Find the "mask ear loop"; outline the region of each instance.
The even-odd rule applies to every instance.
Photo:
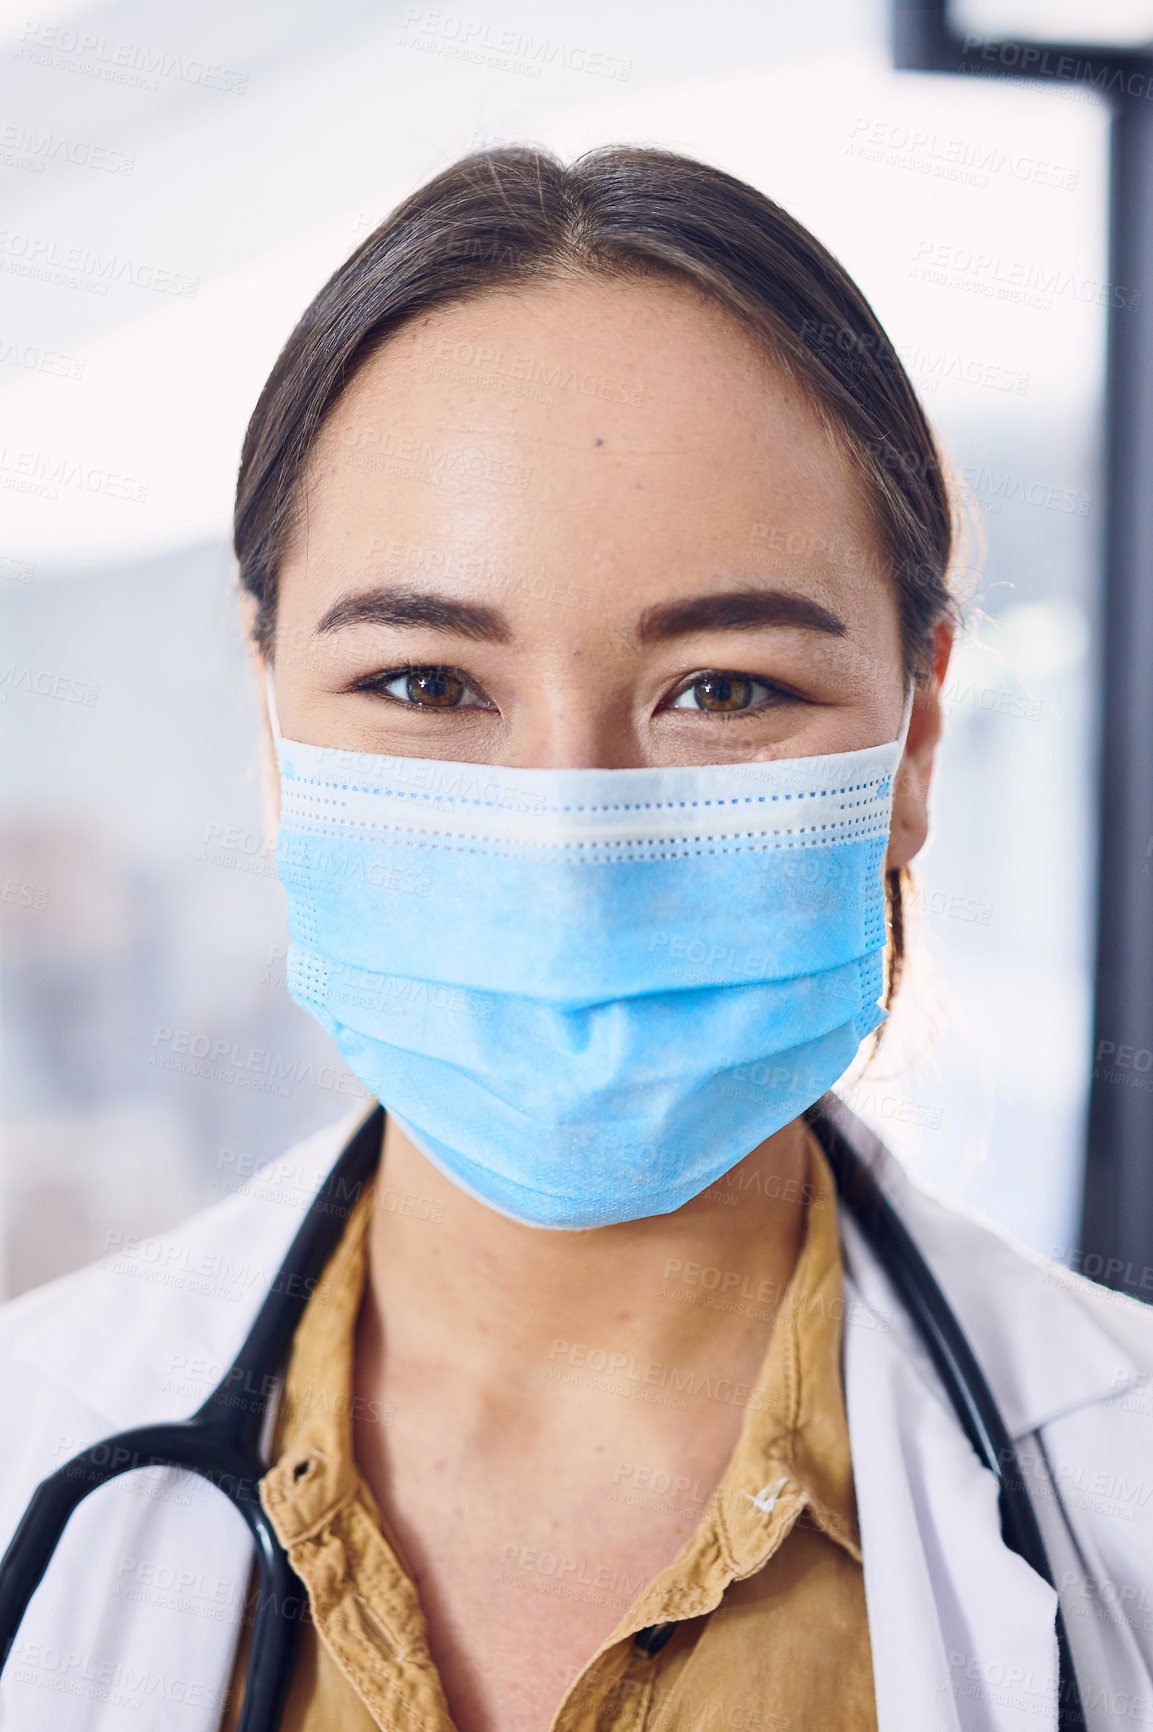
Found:
[[[278,749],[283,742],[283,737],[280,730],[273,672],[271,664],[266,662],[265,671],[265,687],[268,713],[271,731],[274,743]]]
[[[262,787],[262,802],[264,826],[267,835],[274,846],[279,830],[279,798],[281,782],[280,762],[283,739],[280,731],[274,681],[271,666],[265,663],[265,691],[268,720],[273,748],[271,760],[267,756],[266,742],[262,742],[261,755],[263,762]]]
[[[915,681],[910,686],[905,702],[901,724],[896,743],[900,748],[900,754],[903,755],[904,749],[906,743],[916,691]]]
[[[887,949],[888,961],[888,975],[884,1001],[886,1012],[890,1013],[906,960],[905,947],[904,914],[901,872],[885,874],[886,884],[886,903],[892,926],[892,935]],[[907,692],[899,734],[895,743],[897,749],[893,772],[895,778],[902,763],[917,686],[914,681]],[[877,1053],[882,1026],[873,1033],[873,1045],[865,1069]]]

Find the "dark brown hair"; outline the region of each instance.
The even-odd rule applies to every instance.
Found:
[[[837,261],[801,224],[756,189],[715,168],[664,150],[626,146],[596,149],[567,166],[547,151],[525,146],[485,150],[462,159],[421,187],[364,240],[315,297],[285,345],[257,402],[244,442],[236,499],[234,542],[242,585],[256,601],[255,634],[261,649],[272,654],[278,570],[300,516],[310,455],[322,426],[364,364],[397,330],[420,314],[500,289],[578,275],[625,279],[656,275],[690,284],[751,330],[797,383],[863,482],[898,603],[905,678],[922,681],[931,669],[933,627],[956,612],[947,579],[955,541],[952,497],[936,442],[903,366],[863,295]],[[890,947],[887,1000],[895,989],[904,952],[900,875],[889,873]]]

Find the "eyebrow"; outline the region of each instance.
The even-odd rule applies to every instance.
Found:
[[[848,636],[848,628],[838,615],[808,597],[778,589],[750,588],[704,595],[650,607],[640,616],[635,635],[640,644],[654,644],[705,631],[746,631],[775,626],[796,627],[842,638]]]
[[[697,596],[652,606],[641,615],[634,633],[637,644],[651,645],[706,631],[748,631],[770,627],[794,627],[843,638],[849,631],[838,615],[808,597],[778,589],[748,588]],[[510,644],[514,635],[506,617],[498,608],[459,600],[433,592],[401,587],[379,587],[341,597],[323,616],[316,629],[317,637],[363,623],[391,628],[426,628],[480,641]]]
[[[366,624],[396,628],[426,627],[476,640],[508,644],[513,635],[507,619],[498,609],[486,605],[466,602],[431,592],[405,588],[378,587],[374,589],[350,594],[337,601],[319,621],[315,636],[338,631],[352,625]]]

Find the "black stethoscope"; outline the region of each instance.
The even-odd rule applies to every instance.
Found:
[[[276,1732],[291,1680],[303,1589],[259,1501],[255,1484],[267,1469],[262,1447],[271,1409],[304,1308],[343,1231],[349,1206],[378,1165],[385,1113],[379,1106],[354,1133],[317,1194],[234,1364],[197,1412],[186,1420],[136,1428],[89,1447],[42,1482],[33,1495],[0,1565],[0,1652],[6,1661],[22,1618],[75,1509],[90,1492],[127,1470],[160,1465],[198,1474],[220,1489],[244,1518],[256,1544],[258,1596],[238,1732]],[[1037,1520],[1005,1423],[960,1325],[911,1237],[862,1158],[818,1103],[806,1114],[831,1165],[839,1196],[882,1266],[923,1341],[965,1434],[980,1459],[998,1478],[1002,1539],[1050,1585],[1055,1585]],[[1060,1607],[1055,1621],[1060,1660],[1058,1722],[1062,1732],[1084,1732],[1085,1720]],[[640,1631],[634,1640],[647,1655],[657,1653],[676,1628],[672,1623]]]

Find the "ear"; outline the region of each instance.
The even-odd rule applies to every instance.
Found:
[[[269,717],[266,684],[268,662],[256,639],[255,630],[258,608],[256,598],[241,588],[238,599],[242,633],[250,670],[256,686],[261,726],[261,781],[264,830],[267,838],[275,838],[279,823],[280,786],[276,750]]]
[[[928,801],[936,748],[941,735],[943,718],[941,697],[954,639],[952,624],[942,622],[933,630],[933,670],[929,681],[916,687],[904,753],[897,771],[889,845],[886,857],[886,871],[908,866],[924,845],[928,832],[929,814]]]

